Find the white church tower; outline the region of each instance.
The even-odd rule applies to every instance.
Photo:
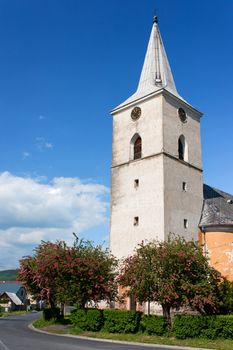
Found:
[[[203,188],[200,131],[200,121],[201,113],[184,100],[177,92],[171,70],[159,31],[157,17],[155,17],[149,42],[137,90],[132,96],[112,111],[113,123],[112,166],[110,248],[113,254],[119,258],[125,257],[133,252],[138,243],[155,239],[166,240],[170,232],[181,235],[188,239],[198,239],[198,226],[200,219],[203,202]]]

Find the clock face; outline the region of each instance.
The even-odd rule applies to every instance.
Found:
[[[187,116],[185,110],[183,108],[179,108],[178,110],[178,114],[180,118],[180,119],[183,123],[187,122]]]
[[[131,113],[131,117],[134,121],[138,119],[139,119],[139,118],[141,115],[141,108],[139,107],[134,107]]]

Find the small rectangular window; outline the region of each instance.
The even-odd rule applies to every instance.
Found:
[[[186,182],[182,182],[182,190],[186,192],[187,190],[187,183]]]
[[[139,224],[139,217],[134,217],[134,226],[138,226]]]
[[[184,228],[187,229],[188,227],[188,220],[186,219],[184,219]]]
[[[135,179],[134,182],[134,187],[137,188],[139,187],[139,179]]]

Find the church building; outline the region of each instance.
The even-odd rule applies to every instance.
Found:
[[[177,91],[172,73],[159,30],[157,17],[154,16],[152,30],[137,90],[134,94],[112,111],[113,123],[112,166],[110,241],[110,249],[115,256],[122,258],[132,254],[137,244],[143,241],[150,241],[154,239],[166,240],[169,234],[183,235],[187,240],[199,240],[203,246],[204,251],[210,258],[211,264],[224,275],[233,281],[233,196],[203,184],[200,127],[202,113],[186,101]]]

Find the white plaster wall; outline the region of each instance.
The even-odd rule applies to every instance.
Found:
[[[187,106],[182,100],[178,101],[174,98],[162,93],[145,101],[141,101],[113,115],[113,138],[111,202],[110,247],[113,254],[119,258],[125,257],[133,253],[134,248],[143,240],[159,239],[164,240],[170,232],[184,236],[188,239],[197,239],[198,228],[202,207],[203,193],[202,172],[196,168],[201,168],[201,153],[199,113]],[[130,161],[130,141],[136,132],[142,137],[142,156],[140,160]],[[188,142],[189,158],[188,164],[178,160],[178,138],[182,133]],[[131,111],[136,105],[141,107],[142,115],[136,122],[131,119]],[[187,123],[182,123],[177,114],[178,107],[184,108],[188,116]],[[182,187],[183,180],[187,183],[187,192],[183,192]],[[134,217],[139,217],[139,225],[134,227]],[[134,179],[139,179],[139,187],[135,190]],[[184,219],[188,219],[188,228],[184,229]],[[166,152],[171,155],[171,159],[167,155],[160,152]]]
[[[178,138],[183,134],[188,145],[188,161],[184,162],[177,159],[170,158],[164,154],[164,178],[165,204],[165,234],[173,233],[182,235],[187,239],[198,239],[198,226],[201,214],[203,202],[203,185],[202,172],[198,169],[202,168],[201,153],[200,124],[200,113],[193,110],[184,103],[169,96],[164,96],[163,105],[163,127],[164,151],[169,154],[178,158]],[[180,120],[177,111],[180,106],[186,111],[188,121],[184,123]],[[183,181],[187,183],[187,192],[183,191],[182,186]],[[184,219],[188,219],[188,228],[184,229]]]
[[[203,186],[202,173],[199,171],[186,165],[180,161],[169,158],[164,155],[164,164],[165,204],[165,233],[166,237],[169,233],[173,233],[184,236],[188,240],[192,239],[197,240],[198,238],[198,225],[200,220],[203,202]],[[187,191],[183,191],[182,182],[187,182]],[[184,219],[188,219],[188,228],[184,229]]]
[[[129,161],[130,157],[130,142],[133,136],[137,133],[142,137],[142,156],[144,157],[152,155],[152,154],[161,152],[162,148],[162,95],[158,95],[148,100],[135,105],[113,115],[113,132],[112,155],[112,166],[120,165]],[[142,113],[141,117],[136,121],[131,120],[131,111],[136,106],[140,106]]]
[[[143,240],[164,239],[164,215],[163,182],[163,162],[162,155],[134,161],[128,164],[118,167],[112,169],[112,184],[111,219],[110,242],[110,248],[113,254],[119,258],[125,257],[133,253],[134,248]],[[134,226],[134,221],[135,216],[139,216],[139,226]],[[139,188],[134,187],[134,179],[139,179]]]
[[[163,239],[164,235],[164,227],[163,168],[163,163],[162,154],[158,155],[162,150],[163,137],[162,128],[162,94],[134,105],[113,115],[112,177],[111,196],[111,209],[110,248],[113,254],[120,258],[127,256],[132,253],[134,249],[142,240]],[[142,159],[130,161],[130,141],[136,132],[142,137]],[[131,112],[136,105],[140,106],[142,113],[140,118],[136,121],[131,120]],[[139,217],[139,225],[134,227],[134,217]],[[139,187],[135,189],[134,184],[135,179],[139,179]]]
[[[169,153],[175,156],[178,156],[178,140],[180,135],[184,135],[185,139],[188,144],[188,162],[196,166],[197,167],[202,168],[201,151],[200,124],[200,114],[192,110],[184,103],[173,98],[169,96],[165,96],[163,100],[163,129],[164,147],[164,151]],[[177,111],[180,106],[186,111],[187,117],[187,122],[183,123],[182,122],[179,117]]]

